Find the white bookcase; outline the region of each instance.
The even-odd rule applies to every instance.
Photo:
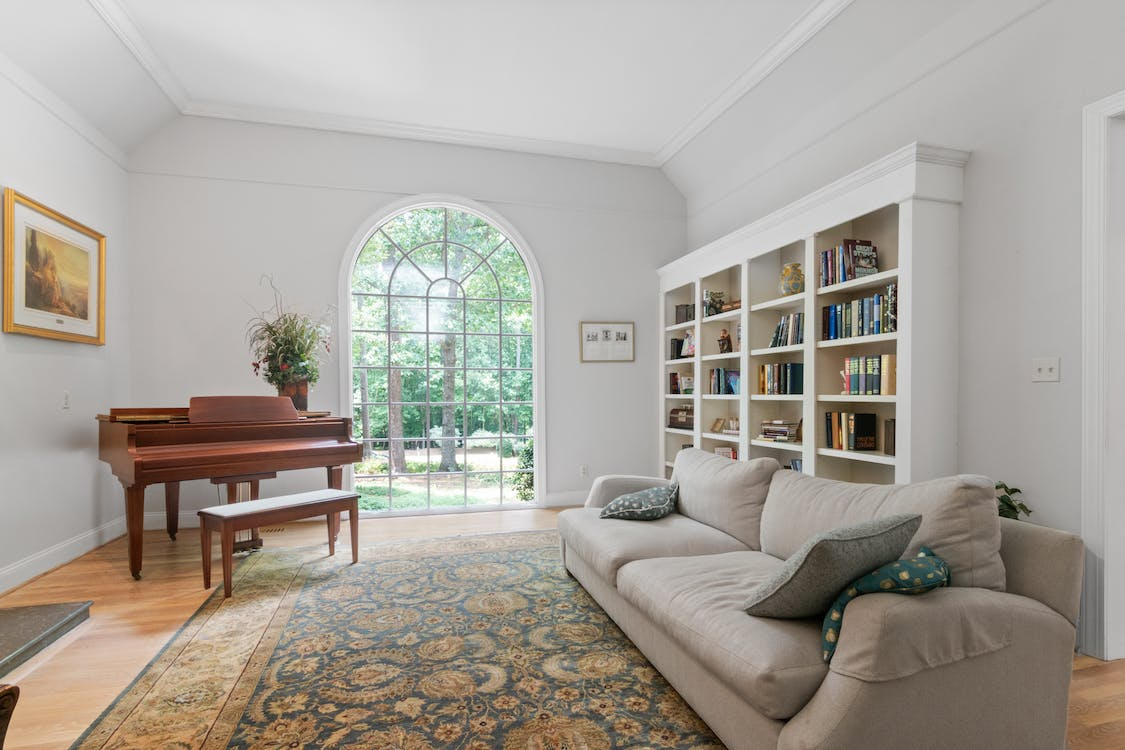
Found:
[[[660,461],[668,475],[677,451],[689,444],[709,451],[722,447],[735,447],[739,460],[768,455],[787,465],[800,458],[804,473],[858,482],[903,483],[955,473],[957,462],[958,332],[958,217],[967,152],[914,143],[659,269],[663,340]],[[889,283],[897,284],[897,328],[894,332],[823,340],[822,308],[883,292]],[[841,244],[844,239],[870,240],[877,247],[878,273],[821,288],[820,252]],[[897,362],[895,395],[844,395],[840,373],[845,357],[894,355]],[[858,412],[876,415],[876,451],[842,450],[827,447],[826,412]],[[771,395],[757,392],[760,365],[798,363],[803,366],[803,393]],[[802,441],[781,443],[757,439],[762,420],[802,421]],[[782,315],[804,314],[804,339],[800,343],[770,347],[771,337]],[[783,296],[778,286],[783,265],[800,262],[805,276],[805,291]],[[710,372],[716,368],[740,373],[738,395],[711,393]],[[721,292],[725,303],[739,302],[738,308],[707,316],[706,292]],[[668,426],[673,409],[691,406],[695,417],[690,430]],[[689,331],[696,347],[690,356],[671,359],[673,339],[683,339]],[[670,393],[671,374],[695,379],[693,393]],[[884,442],[886,420],[895,419],[895,452],[889,455]],[[676,322],[677,305],[695,305],[691,321]],[[731,338],[733,352],[720,352],[718,339],[724,327]],[[722,419],[724,428],[738,424],[738,434],[713,430]]]

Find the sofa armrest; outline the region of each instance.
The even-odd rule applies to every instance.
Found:
[[[1072,669],[1075,629],[1062,615],[1035,599],[1014,594],[964,587],[941,588],[918,596],[875,594],[858,597],[845,610],[839,644],[828,674],[810,701],[786,724],[779,737],[778,750],[879,747],[970,748],[1014,747],[1027,748],[1062,748],[1065,744],[1068,690]]]
[[[1042,618],[1055,613],[1034,599],[977,588],[953,587],[936,589],[918,596],[883,593],[861,596],[849,603],[844,612],[837,649],[830,665],[832,671],[869,682],[880,682],[898,679],[919,672],[1006,648],[1011,643],[1016,621],[1029,616]]]
[[[661,478],[630,475],[603,475],[595,479],[585,503],[585,507],[592,508],[602,508],[618,496],[656,487],[666,487],[672,483],[668,480]]]
[[[1001,543],[1000,554],[1006,568],[1006,591],[1038,600],[1055,610],[1073,624],[1077,622],[1085,557],[1084,544],[1079,537],[1069,533],[1023,521],[1001,518]]]

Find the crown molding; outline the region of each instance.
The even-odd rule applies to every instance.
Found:
[[[118,38],[176,108],[182,112],[190,100],[186,90],[159,58],[140,32],[126,9],[115,0],[87,0],[88,4],[95,10],[109,28]]]
[[[661,167],[739,100],[762,82],[778,67],[799,50],[847,7],[852,4],[853,0],[822,0],[804,14],[731,85],[701,111],[655,154],[655,160]]]
[[[126,169],[127,162],[126,153],[103,135],[100,130],[38,80],[0,52],[0,76],[6,79],[101,152],[122,169]]]
[[[256,107],[213,102],[191,101],[180,112],[187,115],[369,135],[462,145],[648,167],[659,167],[652,155],[644,152],[541,139],[535,139],[405,123],[378,120],[370,118],[279,108]]]

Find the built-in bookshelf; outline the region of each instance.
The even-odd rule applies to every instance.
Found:
[[[794,460],[805,473],[852,481],[883,483],[915,481],[956,472],[957,435],[958,219],[965,151],[912,144],[784,208],[688,254],[659,270],[664,338],[661,463],[667,475],[678,451],[688,445],[745,459],[771,455],[788,467]],[[673,339],[683,340],[689,330],[693,348],[673,358]],[[669,416],[683,417],[685,407],[691,411],[690,428],[670,426]],[[673,392],[671,382],[691,378],[692,393]],[[792,284],[793,263],[804,273],[803,290]]]

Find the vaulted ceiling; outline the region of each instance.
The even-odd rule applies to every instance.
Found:
[[[0,40],[0,73],[15,68],[50,92],[55,107],[80,115],[111,149],[125,155],[169,119],[186,114],[449,142],[655,166],[662,165],[718,116],[821,34],[854,0],[485,0],[321,0],[194,0],[187,2],[140,0],[5,0]],[[856,6],[885,6],[889,0],[855,0]],[[863,54],[877,51],[867,40]]]

